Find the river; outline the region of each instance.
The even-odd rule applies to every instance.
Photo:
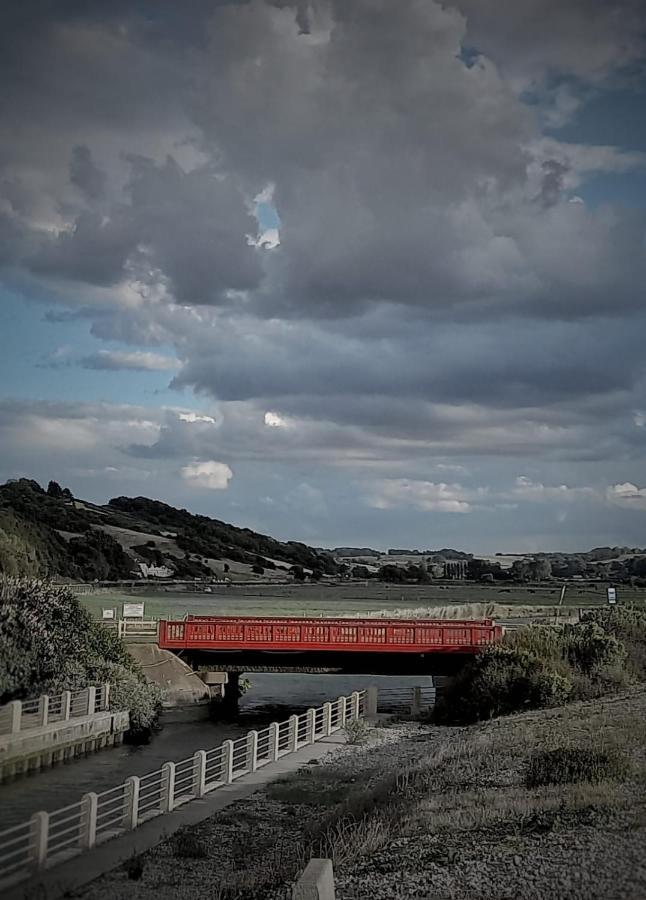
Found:
[[[104,750],[0,785],[1,827],[7,828],[20,823],[39,810],[51,811],[75,802],[87,791],[100,792],[116,786],[132,775],[140,776],[160,768],[164,762],[181,760],[190,756],[197,750],[216,747],[227,739],[233,739],[254,728],[263,728],[272,721],[282,720],[309,707],[318,707],[327,701],[374,684],[395,687],[433,684],[431,677],[415,676],[336,675],[322,674],[256,673],[250,675],[251,688],[241,701],[239,719],[232,723],[199,722],[163,724],[148,744],[137,746],[124,745]]]

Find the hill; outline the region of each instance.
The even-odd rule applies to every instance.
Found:
[[[175,577],[221,577],[226,573],[252,571],[259,575],[267,571],[291,571],[297,577],[302,577],[302,569],[309,570],[316,576],[337,571],[333,556],[298,542],[282,542],[261,534],[144,497],[117,497],[103,507],[73,497],[72,492],[51,481],[46,491],[34,480],[18,479],[0,486],[0,572],[10,575],[38,577],[50,576],[83,581],[129,579],[141,573],[140,564],[164,568]]]

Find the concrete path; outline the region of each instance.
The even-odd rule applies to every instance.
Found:
[[[236,802],[246,798],[280,776],[294,771],[308,762],[338,751],[346,742],[344,732],[339,732],[297,751],[201,798],[190,801],[171,813],[161,815],[146,822],[130,833],[116,838],[39,874],[35,877],[8,890],[3,896],[3,900],[53,900],[72,893],[107,872],[119,866],[135,854],[139,854],[159,844],[181,828],[199,823]]]

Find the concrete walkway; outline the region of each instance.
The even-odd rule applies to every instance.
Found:
[[[278,777],[294,771],[308,762],[338,751],[347,741],[343,732],[337,732],[257,770],[228,785],[224,786],[201,798],[190,801],[172,812],[158,816],[140,825],[135,831],[116,838],[43,872],[5,892],[2,900],[28,900],[45,897],[50,900],[70,894],[109,871],[122,864],[132,856],[148,850],[165,840],[181,828],[197,824],[240,800],[245,799]]]

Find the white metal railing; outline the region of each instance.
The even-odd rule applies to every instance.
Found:
[[[117,623],[117,632],[120,637],[134,636],[149,637],[157,637],[159,623],[157,619],[119,619]]]
[[[325,704],[321,707],[270,725],[261,731],[252,731],[234,741],[230,740],[211,750],[200,750],[180,762],[166,762],[161,768],[142,777],[132,776],[119,786],[100,793],[86,793],[80,801],[53,812],[37,812],[28,821],[0,833],[0,888],[25,879],[34,872],[53,865],[111,838],[134,829],[150,818],[169,812],[184,803],[203,796],[276,760],[340,730],[348,721],[364,717],[367,713],[366,690]]]
[[[104,711],[109,710],[110,688],[109,684],[105,683],[100,685],[90,686],[78,691],[64,691],[57,695],[41,695],[40,697],[23,701],[13,701],[0,708],[0,735],[12,735],[57,722],[66,721]]]
[[[378,694],[378,711],[383,712],[396,712],[404,709],[412,714],[416,715],[433,706],[436,698],[436,690],[434,686],[396,687],[387,687],[383,688],[380,686]]]

